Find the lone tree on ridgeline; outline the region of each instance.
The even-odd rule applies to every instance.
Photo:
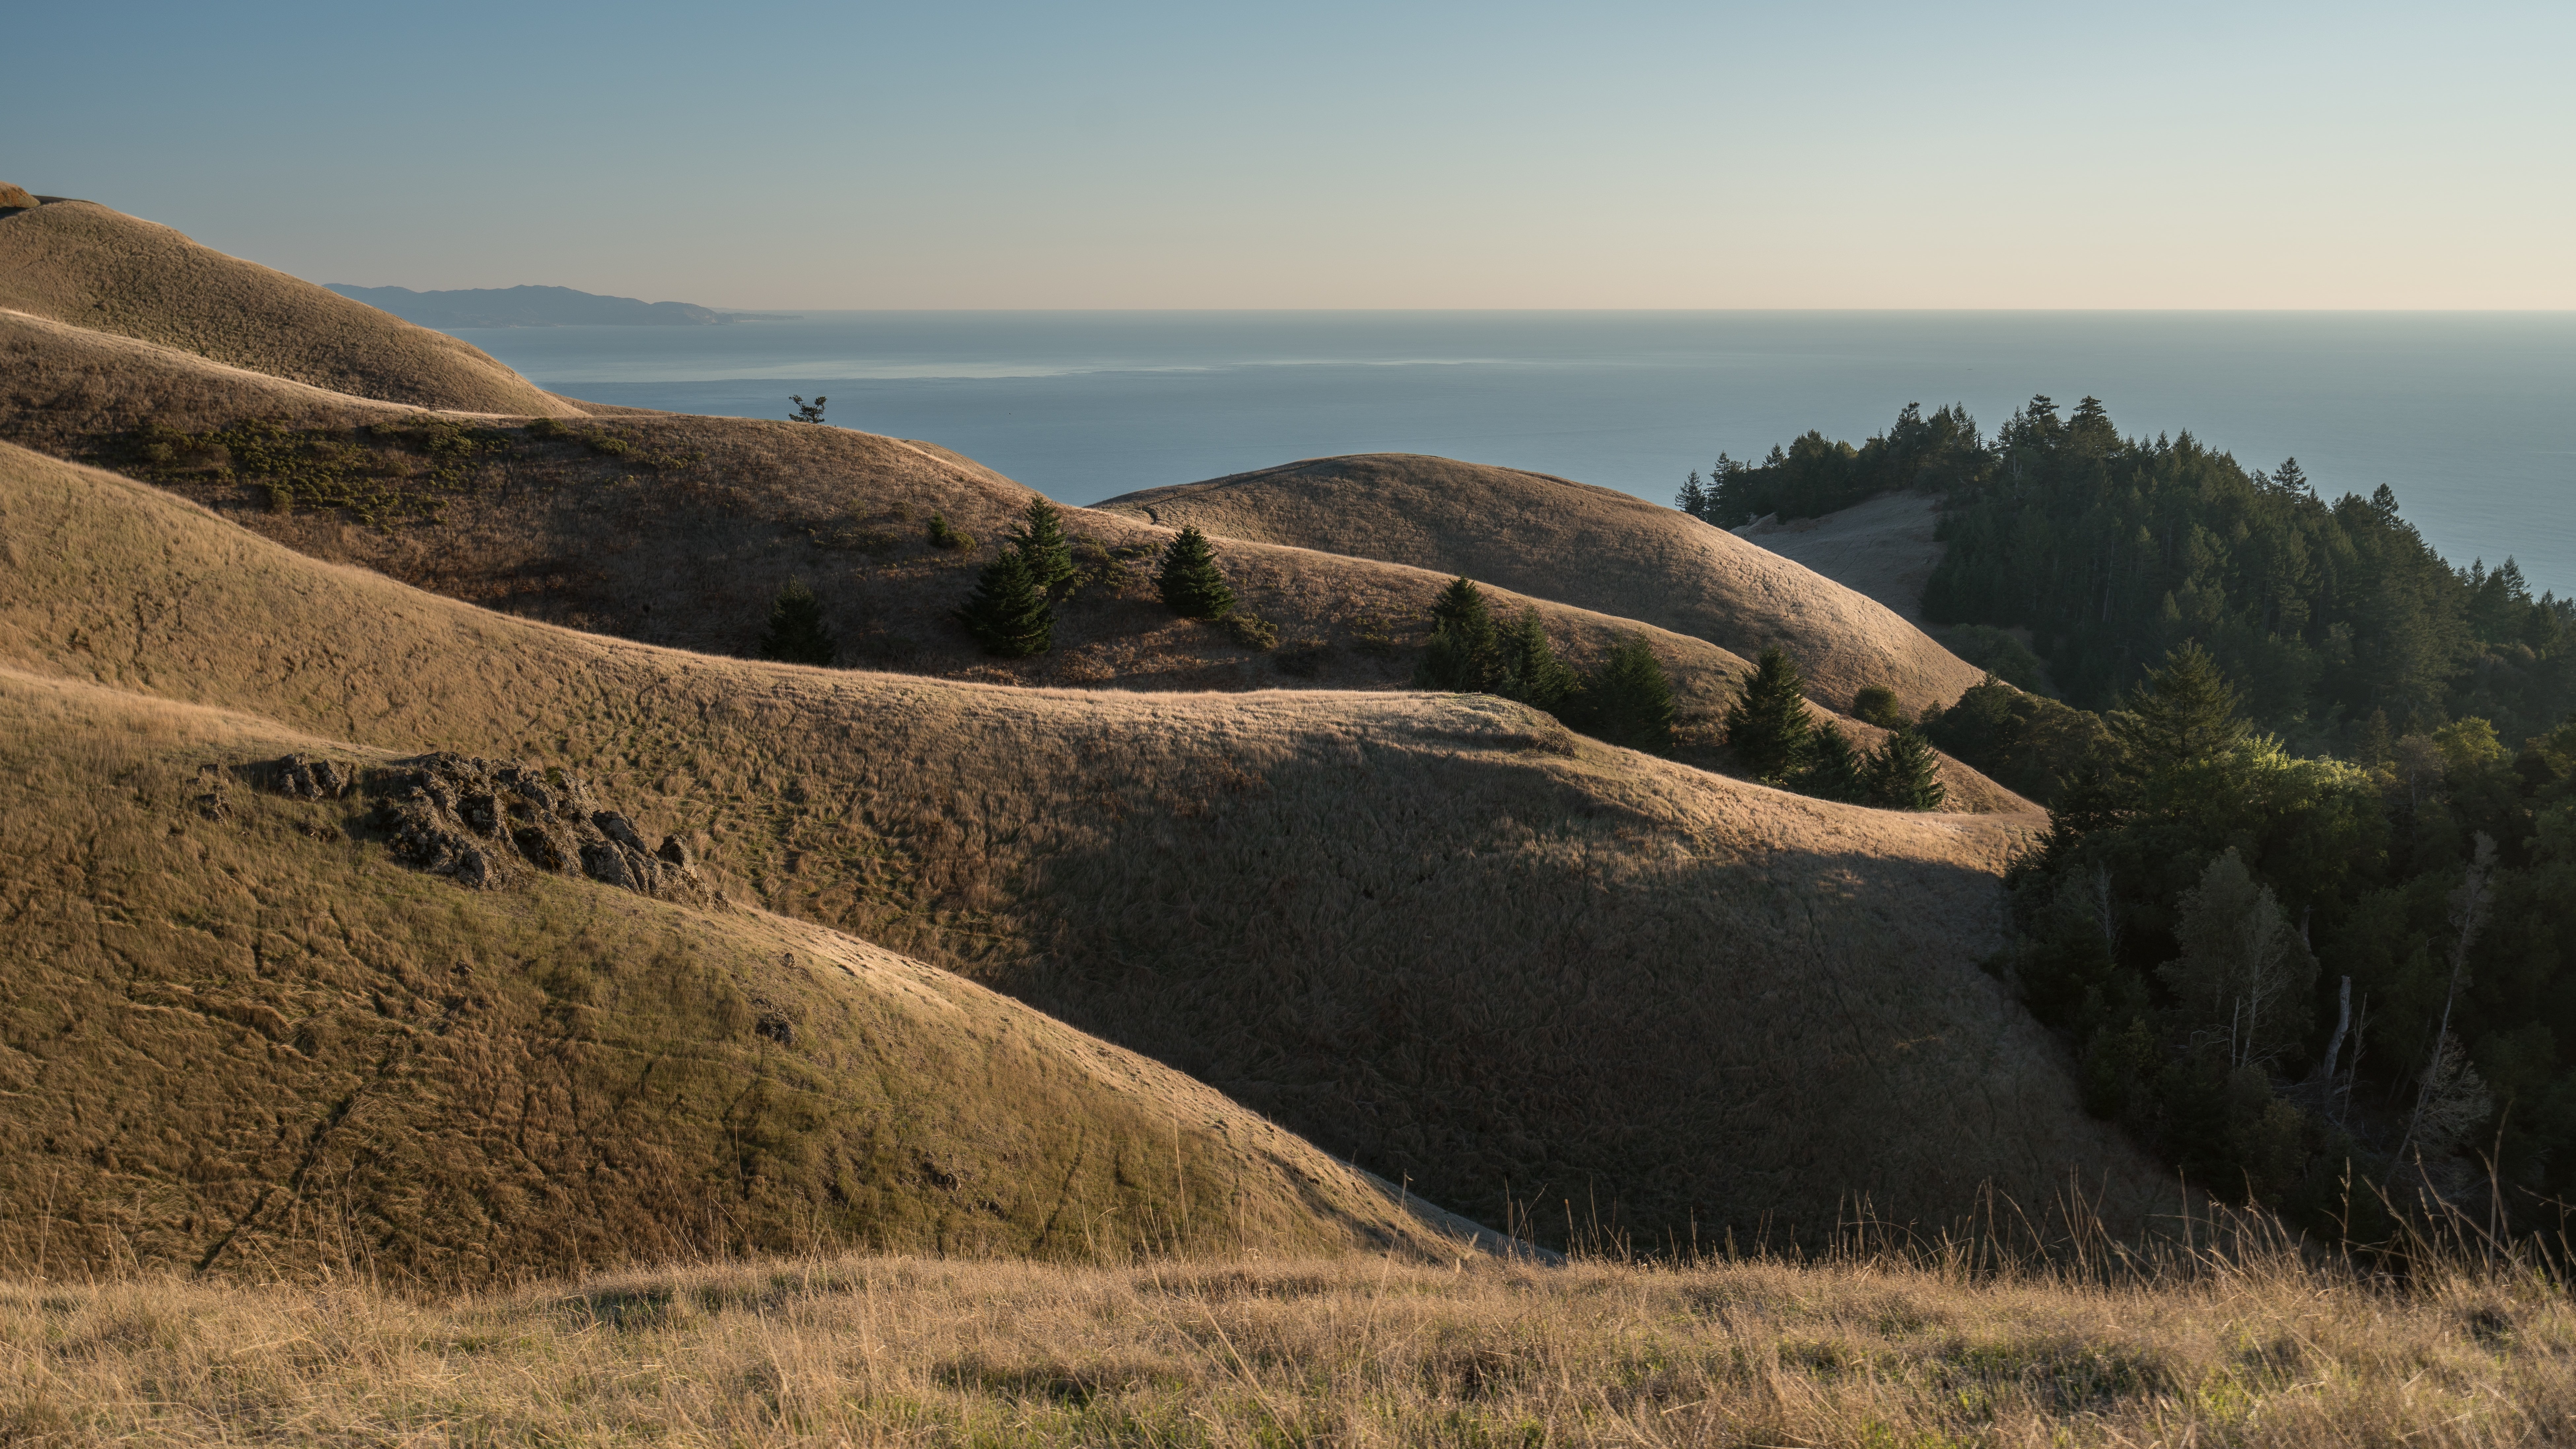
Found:
[[[796,410],[791,420],[820,425],[824,423],[824,412],[827,399],[819,394],[809,403],[799,395],[791,395],[791,403],[796,404]]]
[[[1676,495],[1676,508],[1694,518],[1703,518],[1709,508],[1709,496],[1698,472],[1694,470],[1689,473],[1685,483]]]
[[[1205,535],[1194,525],[1185,527],[1165,550],[1157,577],[1157,586],[1166,604],[1183,617],[1217,621],[1233,611],[1237,599],[1217,567],[1214,552]]]
[[[1077,577],[1070,542],[1062,530],[1059,510],[1045,498],[1033,498],[1023,511],[1022,522],[1008,535],[1011,548],[1021,557],[1036,587],[1052,598],[1061,596]]]
[[[1583,688],[1585,731],[1606,741],[1652,754],[1670,751],[1675,708],[1668,676],[1645,638],[1632,634],[1621,638]]]
[[[760,658],[819,666],[831,666],[837,654],[837,641],[824,623],[819,599],[801,579],[792,579],[774,598],[768,626],[757,647]]]
[[[1909,728],[1891,732],[1879,750],[1873,753],[1866,764],[1867,803],[1885,808],[1918,811],[1938,810],[1947,795],[1939,776],[1939,759],[1933,748],[1917,730]]]
[[[1783,650],[1773,645],[1762,652],[1753,671],[1743,678],[1738,697],[1725,714],[1726,741],[1740,765],[1757,779],[1780,784],[1804,758],[1811,729],[1801,673]]]
[[[1459,576],[1446,588],[1431,610],[1433,628],[1425,657],[1415,672],[1415,687],[1463,692],[1492,691],[1499,661],[1497,634],[1486,600],[1476,584]]]
[[[956,615],[991,655],[1017,659],[1044,652],[1051,646],[1052,606],[1039,586],[1024,554],[1019,549],[1006,549],[982,569],[976,590]]]

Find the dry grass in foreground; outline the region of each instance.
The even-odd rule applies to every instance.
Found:
[[[2562,1286],[2541,1275],[2489,1269],[2437,1273],[2404,1289],[2310,1268],[2279,1254],[2111,1287],[2031,1274],[1984,1277],[1881,1260],[1545,1269],[1478,1259],[1440,1270],[1375,1259],[1094,1268],[857,1257],[627,1273],[491,1296],[422,1303],[355,1285],[249,1288],[156,1276],[91,1285],[0,1285],[0,1443],[218,1443],[1119,1444],[2296,1445],[2565,1443],[2576,1434],[2576,1315]]]

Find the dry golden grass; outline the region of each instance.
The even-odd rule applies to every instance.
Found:
[[[1973,963],[1999,938],[1999,870],[2028,836],[2009,818],[1899,815],[1807,800],[1573,738],[1542,716],[1496,699],[1315,691],[1205,696],[1008,688],[697,657],[513,620],[295,554],[130,480],[0,447],[0,663],[265,716],[287,729],[405,753],[435,745],[579,768],[655,833],[685,833],[758,902],[961,973],[1185,1071],[1341,1155],[1491,1223],[1534,1201],[1548,1230],[1565,1204],[1650,1242],[1762,1220],[1813,1230],[1855,1191],[1896,1219],[1946,1220],[1985,1179],[2038,1199],[2075,1166],[2131,1227],[2166,1189],[2152,1163],[2079,1109],[2063,1053]]]
[[[1887,494],[1825,516],[1782,523],[1758,523],[1734,530],[1735,535],[1865,595],[1919,627],[1922,595],[1947,546],[1937,539],[1938,500],[1931,495],[1907,491]]]
[[[285,274],[205,248],[174,230],[90,202],[65,200],[0,216],[0,306],[84,328],[149,341],[233,366],[358,396],[414,405],[530,415],[580,416],[583,410],[542,391],[480,350]]]
[[[1265,544],[1227,544],[1226,564],[1248,608],[1278,625],[1283,647],[1267,655],[1233,643],[1218,629],[1174,618],[1148,587],[1149,560],[1130,558],[1124,583],[1094,586],[1063,611],[1052,652],[1024,662],[989,659],[950,616],[1033,494],[1021,485],[933,445],[793,423],[651,414],[584,426],[627,445],[625,457],[598,453],[580,437],[544,438],[514,430],[515,446],[480,463],[469,487],[437,494],[437,516],[384,517],[371,527],[334,508],[278,514],[257,481],[212,467],[154,473],[156,481],[290,547],[493,608],[597,632],[709,652],[750,654],[777,587],[800,576],[819,589],[846,663],[986,682],[1171,690],[1405,687],[1443,576],[1407,567]],[[0,436],[41,451],[132,470],[142,461],[120,438],[146,423],[199,432],[256,417],[337,430],[400,422],[413,413],[206,362],[189,354],[0,311],[0,357],[16,382],[0,399]],[[1647,634],[1672,674],[1683,711],[1684,758],[1709,759],[1742,659],[1696,638],[1496,589],[1501,608],[1536,607],[1570,658],[1597,659],[1623,631]],[[1070,509],[1067,522],[1092,562],[1157,546],[1171,533],[1118,513]],[[2033,807],[1963,764],[1944,760],[1949,809],[2028,814]],[[936,511],[978,539],[966,553],[933,548],[922,535]],[[700,457],[685,467],[641,468],[632,458]],[[1865,746],[1880,732],[1849,720],[1845,728]]]
[[[1473,578],[1703,639],[1747,658],[1776,643],[1798,658],[1818,702],[1843,710],[1864,685],[1889,686],[1912,711],[1949,703],[1982,676],[1879,603],[1717,528],[1623,493],[1541,474],[1416,455],[1388,454],[1310,460],[1199,483],[1137,492],[1100,504],[1172,527],[1193,523],[1216,535],[1386,560]]]
[[[478,892],[397,864],[366,825],[368,800],[294,800],[255,789],[249,766],[294,750],[363,765],[386,757],[234,714],[0,670],[0,1101],[0,1263],[73,1272],[140,1263],[248,1275],[357,1263],[398,1280],[471,1284],[696,1253],[834,1246],[1091,1261],[1155,1251],[1442,1251],[1444,1243],[1344,1166],[1205,1087],[964,980],[813,925],[752,911],[691,909],[576,878],[536,878],[500,892]]]
[[[229,1289],[172,1277],[0,1285],[0,1441],[27,1447],[95,1443],[933,1445],[1824,1445],[1927,1449],[1972,1445],[2498,1446],[2576,1440],[2576,1313],[2557,1284],[2508,1271],[2454,1270],[2400,1289],[2274,1257],[2107,1284],[2040,1274],[1975,1275],[1884,1261],[1718,1262],[1692,1268],[1528,1267],[1477,1259],[1437,1268],[1362,1259],[1076,1268],[898,1258],[817,1258],[640,1271],[479,1296],[415,1301],[352,1283]]]

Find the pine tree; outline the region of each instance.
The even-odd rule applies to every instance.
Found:
[[[1052,610],[1020,550],[1004,550],[982,570],[977,589],[956,615],[990,654],[1007,658],[1025,657],[1046,651],[1051,646]]]
[[[1869,794],[1865,762],[1838,725],[1828,721],[1812,729],[1799,762],[1788,779],[1789,786],[1800,793],[1847,803],[1865,803]]]
[[[819,599],[801,579],[792,579],[774,599],[768,626],[757,647],[760,658],[820,666],[831,666],[837,654],[837,642],[824,623]]]
[[[1703,518],[1708,508],[1708,494],[1697,471],[1693,470],[1689,474],[1676,499],[1676,507],[1681,511],[1695,518]]]
[[[1724,716],[1728,744],[1740,766],[1758,779],[1777,782],[1800,761],[1810,730],[1800,670],[1776,645],[1761,652],[1754,670],[1744,678],[1738,697]]]
[[[2187,642],[2168,653],[2164,667],[2150,670],[2124,707],[2112,713],[2107,723],[2129,754],[2128,768],[2135,775],[2146,776],[2222,753],[2246,737],[2249,727],[2239,713],[2240,696],[2227,682],[2213,659],[2194,642]]]
[[[1496,630],[1483,594],[1473,582],[1461,576],[1453,580],[1431,609],[1432,633],[1426,655],[1415,675],[1415,687],[1463,692],[1493,691],[1500,663]]]
[[[1053,597],[1058,597],[1076,577],[1070,542],[1062,530],[1059,510],[1044,498],[1033,498],[1024,511],[1022,524],[1009,534],[1010,546],[1021,556],[1037,588]]]
[[[1156,581],[1163,600],[1182,617],[1217,620],[1232,612],[1237,600],[1217,567],[1214,552],[1204,534],[1195,526],[1186,526],[1165,550]]]
[[[2358,763],[2375,767],[2387,766],[2395,757],[2394,740],[2384,709],[2374,709],[2362,730],[2356,747]]]
[[[1585,708],[1581,717],[1587,732],[1612,743],[1651,753],[1662,753],[1670,750],[1675,709],[1669,679],[1645,638],[1630,634],[1622,638],[1582,688]]]
[[[1525,609],[1516,622],[1502,630],[1497,640],[1499,663],[1493,692],[1556,714],[1566,709],[1580,691],[1581,683],[1574,671],[1556,656],[1536,609]]]
[[[1923,811],[1936,810],[1947,796],[1939,775],[1938,755],[1918,731],[1907,729],[1891,733],[1878,751],[1870,756],[1865,767],[1868,802],[1883,808]]]

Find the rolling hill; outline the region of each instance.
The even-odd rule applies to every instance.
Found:
[[[1964,1213],[1982,1181],[2040,1202],[2074,1170],[2106,1191],[2114,1220],[2135,1226],[2162,1189],[2155,1167],[2079,1109],[2063,1053],[1973,963],[1998,937],[1997,871],[2027,836],[2011,819],[1893,814],[1815,802],[1573,738],[1544,717],[1495,699],[1316,690],[1198,695],[1028,689],[709,658],[515,620],[287,551],[151,486],[0,447],[0,662],[36,674],[252,715],[360,750],[448,749],[580,770],[652,835],[677,835],[753,902],[965,975],[1194,1076],[1322,1146],[1490,1222],[1562,1199],[1648,1240],[1731,1223],[1817,1228],[1856,1192],[1900,1220]]]
[[[841,1244],[887,1250],[1114,1261],[1142,1249],[1434,1252],[1441,1240],[1344,1167],[1202,1086],[957,978],[821,928],[752,911],[693,908],[582,878],[522,870],[506,890],[479,890],[396,863],[367,797],[302,799],[274,790],[271,762],[288,755],[335,760],[344,774],[409,775],[389,754],[296,733],[254,717],[0,669],[0,956],[11,962],[0,995],[0,1259],[68,1270],[155,1266],[275,1273],[331,1264],[450,1284],[507,1281],[584,1266]]]
[[[1149,588],[1150,554],[1171,533],[1121,513],[1069,509],[1067,523],[1100,579],[1063,612],[1054,650],[1031,661],[990,660],[951,617],[1034,493],[936,445],[792,423],[640,413],[544,430],[501,419],[424,420],[415,409],[349,397],[25,314],[0,311],[0,354],[18,381],[0,396],[0,438],[141,475],[297,549],[520,615],[706,652],[751,654],[776,588],[801,577],[819,591],[848,663],[993,682],[1195,690],[1271,687],[1400,688],[1407,685],[1442,574],[1262,543],[1227,543],[1225,563],[1248,607],[1277,625],[1281,647],[1265,654],[1167,613]],[[1536,608],[1569,658],[1596,659],[1627,631],[1650,636],[1677,686],[1688,739],[1706,745],[1744,661],[1700,639],[1497,589],[1503,609]],[[1961,763],[1944,761],[1952,808],[2016,813],[2032,807]],[[962,551],[932,547],[924,525],[937,512],[976,540]],[[1880,733],[1862,722],[1844,724],[1865,745]],[[194,449],[179,434],[236,439]],[[245,419],[277,424],[245,437]],[[279,507],[282,486],[301,500]]]
[[[357,396],[415,406],[522,415],[581,416],[582,408],[545,392],[476,348],[268,268],[201,246],[175,230],[84,201],[62,200],[0,216],[0,307],[92,330],[159,344],[232,366]]]
[[[1842,711],[1864,685],[1889,686],[1911,711],[1949,703],[1983,677],[1883,605],[1717,528],[1623,493],[1537,473],[1416,455],[1377,454],[1304,461],[1198,483],[1138,491],[1097,505],[1173,527],[1194,523],[1211,534],[1388,561],[1469,577],[1702,639],[1747,658],[1777,643],[1799,660],[1817,702]]]

